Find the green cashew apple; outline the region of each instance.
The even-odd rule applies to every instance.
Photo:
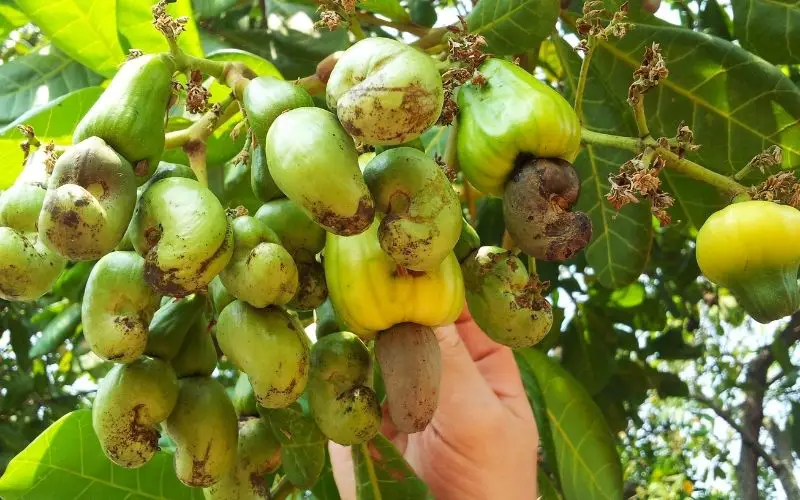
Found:
[[[369,350],[359,337],[349,332],[339,332],[321,338],[311,349],[311,372],[308,389],[309,402],[312,414],[321,431],[331,440],[342,445],[351,445],[367,442],[378,433],[381,422],[381,408],[376,394],[369,386],[372,370]]]
[[[130,221],[136,202],[136,179],[131,165],[100,138],[90,137],[71,148],[58,159],[48,182],[48,188],[38,223],[40,239],[51,248],[69,260],[95,260],[112,251],[122,239]]]
[[[175,297],[188,295],[202,288],[227,265],[233,251],[233,234],[231,225],[222,206],[213,193],[194,180],[180,177],[169,177],[154,183],[143,193],[136,207],[131,224],[131,237],[134,248],[145,260],[145,280],[161,293]]]
[[[228,292],[218,276],[215,276],[211,281],[208,286],[209,293],[215,314],[218,316],[227,305],[237,299]]]
[[[328,293],[325,277],[324,267],[318,261],[311,261],[307,262],[299,261],[297,264],[299,279],[299,284],[295,295],[288,304],[291,309],[302,311],[314,310],[318,307],[326,300]]]
[[[278,235],[282,244],[297,262],[309,262],[314,260],[316,254],[322,251],[325,244],[325,230],[314,222],[296,203],[289,199],[284,198],[268,202],[261,206],[255,214],[255,218],[263,222]]]
[[[232,400],[237,414],[241,420],[244,417],[258,416],[258,407],[254,392],[246,373],[240,373],[233,390]]]
[[[220,272],[219,277],[222,283],[231,295],[256,307],[261,308],[271,305],[283,305],[289,302],[296,293],[298,286],[298,270],[289,252],[281,246],[278,236],[268,227],[257,219],[250,216],[240,216],[233,220],[234,246],[233,255],[225,268]]]
[[[46,245],[39,237],[37,222],[47,191],[40,185],[25,183],[17,183],[0,194],[0,299],[31,302],[49,292],[65,267],[66,260]]]
[[[202,313],[206,305],[206,298],[199,294],[193,294],[187,297],[179,298],[163,297],[162,305],[155,313],[149,327],[148,339],[145,354],[165,360],[172,360],[179,352],[190,327]]]
[[[473,318],[479,327],[491,338],[497,342],[513,348],[525,347],[535,345],[545,337],[550,330],[553,322],[553,315],[551,305],[542,295],[542,287],[535,275],[530,277],[522,262],[515,256],[502,248],[485,246],[479,249],[468,256],[462,265],[467,304]]]
[[[195,376],[211,376],[217,365],[217,353],[209,326],[209,320],[204,314],[200,314],[191,324],[178,353],[171,361],[171,365],[179,378]]]
[[[246,115],[257,144],[263,145],[268,131],[272,124],[279,115],[291,109],[314,106],[313,100],[308,92],[301,87],[289,82],[270,76],[262,76],[252,80],[245,88],[242,101]]]
[[[123,467],[132,468],[141,466],[150,460],[159,449],[158,442],[160,435],[157,425],[166,420],[175,407],[178,397],[179,387],[176,375],[168,363],[157,359],[142,357],[130,364],[113,366],[99,384],[92,410],[92,424],[104,452],[111,461]]]
[[[441,77],[433,59],[428,55],[404,43],[387,38],[367,38],[356,43],[344,52],[331,73],[326,90],[328,107],[335,112],[348,133],[361,142],[374,145],[400,144],[418,137],[438,120],[444,101],[444,95]]]
[[[266,154],[263,145],[251,145],[250,154],[250,183],[251,191],[258,200],[262,202],[266,202],[284,196],[280,190],[270,174],[266,160]]]
[[[315,328],[315,333],[317,340],[327,335],[345,330],[337,315],[330,297],[328,297],[321,305],[314,310]]]
[[[133,165],[142,183],[154,172],[163,153],[165,141],[165,116],[172,91],[171,86],[172,76],[176,69],[174,59],[166,54],[152,54],[135,58],[125,63],[116,74],[107,88],[78,124],[73,134],[73,143],[78,143],[92,136],[99,137]]]
[[[260,418],[247,418],[239,423],[237,456],[235,464],[221,480],[209,488],[204,489],[204,497],[208,500],[270,500],[270,485],[267,481],[267,475],[275,471],[280,466],[280,444],[274,436],[272,432]]]
[[[424,271],[436,268],[450,254],[459,238],[462,220],[460,200],[443,171],[433,160],[417,149],[402,147],[388,150],[378,155],[367,164],[363,174],[375,202],[376,209],[384,214],[378,230],[378,237],[382,249],[401,267],[418,271]]]
[[[381,374],[385,385],[389,411],[392,421],[401,432],[414,433],[424,430],[432,419],[438,405],[441,374],[441,355],[439,345],[433,330],[429,327],[413,323],[401,323],[378,333],[375,344],[375,354],[381,369]]]
[[[146,263],[140,256],[133,252],[116,251],[108,254],[98,261],[89,275],[82,303],[82,320],[85,338],[93,352],[102,359],[122,363],[132,363],[145,352],[148,342],[148,328],[160,302],[160,295],[146,283],[144,277]]]
[[[247,374],[252,385],[259,404],[268,408],[283,408],[294,402],[304,390],[308,379],[309,359],[309,344],[304,331],[296,318],[283,310],[273,306],[262,309],[257,309],[237,299],[226,307],[219,316],[216,327],[218,345],[233,365]]]
[[[270,172],[281,191],[299,206],[317,223],[334,234],[349,235],[361,233],[368,227],[374,216],[373,201],[361,174],[358,164],[358,156],[353,140],[330,112],[317,108],[308,107],[295,109],[282,114],[275,120],[266,137],[266,156]]]
[[[480,238],[475,229],[464,219],[462,219],[461,233],[453,251],[459,262],[463,262],[472,252],[480,248]]]
[[[188,377],[179,380],[180,389],[175,407],[164,424],[164,430],[175,443],[176,447],[174,462],[175,471],[179,480],[190,487],[209,487],[224,477],[232,469],[236,458],[238,434],[238,426],[236,413],[224,387],[216,380],[205,377]]]

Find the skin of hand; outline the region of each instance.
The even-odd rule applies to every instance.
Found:
[[[493,499],[528,500],[536,498],[537,451],[539,438],[533,413],[526,397],[520,375],[511,349],[494,342],[479,329],[465,308],[456,323],[435,329],[442,356],[442,374],[438,407],[431,422],[423,432],[409,435],[399,432],[392,423],[384,405],[382,433],[393,442],[416,473],[429,487],[437,500],[479,500]],[[330,442],[329,450],[335,478],[342,500],[355,500],[355,483],[350,448]]]

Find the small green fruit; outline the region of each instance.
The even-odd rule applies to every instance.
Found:
[[[253,79],[245,88],[243,98],[243,104],[246,114],[257,144],[263,145],[269,129],[272,124],[279,115],[291,109],[314,106],[313,100],[306,90],[296,84],[268,76],[264,76]]]
[[[315,255],[322,251],[325,244],[325,230],[317,224],[295,203],[289,199],[285,198],[268,202],[261,206],[254,217],[264,223],[278,235],[282,244],[297,262],[314,260]]]

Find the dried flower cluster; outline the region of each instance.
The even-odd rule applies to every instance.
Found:
[[[629,88],[628,95],[628,101],[631,106],[638,104],[643,95],[650,89],[657,86],[661,80],[666,78],[670,74],[661,55],[660,45],[654,42],[650,47],[646,48],[641,66],[634,71],[634,80]]]
[[[487,43],[483,36],[469,33],[465,18],[460,18],[460,26],[453,26],[449,28],[452,34],[448,41],[448,59],[457,65],[446,71],[443,75],[444,101],[442,112],[437,123],[441,125],[450,125],[458,113],[458,108],[454,98],[454,93],[456,88],[469,82],[482,87],[486,82],[485,78],[477,70],[488,56],[483,50]]]
[[[604,3],[599,0],[592,0],[584,3],[583,8],[583,16],[576,21],[576,27],[581,40],[576,48],[577,50],[585,52],[589,50],[589,39],[593,38],[598,39],[606,40],[610,37],[622,38],[632,26],[631,24],[624,22],[627,17],[628,7],[628,3],[624,2],[620,7],[619,11],[615,11],[607,25],[605,22],[609,17],[608,11],[603,8]]]
[[[139,49],[129,49],[128,54],[126,57],[126,61],[129,61],[135,59],[144,55],[143,51]]]
[[[641,198],[649,200],[651,211],[662,225],[670,225],[671,217],[667,211],[674,203],[672,196],[662,190],[659,175],[661,171],[665,166],[665,161],[652,150],[648,150],[644,153],[638,155],[621,166],[619,173],[610,175],[609,180],[611,187],[610,191],[606,197],[617,210],[630,203],[638,203]]]
[[[172,18],[166,11],[167,0],[161,0],[152,8],[153,18],[153,26],[166,37],[169,39],[175,40],[181,32],[185,31],[185,26],[188,22],[189,18],[184,16],[176,18]]]
[[[800,209],[800,182],[797,178],[795,173],[791,171],[785,171],[770,176],[762,183],[749,189],[749,193],[752,199],[770,201],[788,205]],[[780,147],[774,146],[778,151],[771,153],[779,158],[781,157]],[[769,154],[770,148],[762,153],[751,161],[751,163],[763,155]],[[774,165],[774,162],[768,166]]]
[[[203,77],[201,72],[197,70],[192,70],[187,86],[186,109],[191,113],[202,113],[206,111],[208,107],[208,102],[211,95],[207,89],[202,85],[203,81]]]
[[[32,148],[40,147],[40,141],[36,138],[34,129],[30,125],[25,124],[17,126],[17,128],[26,139],[19,145],[23,152],[23,164],[28,158]]]
[[[355,13],[356,4],[356,0],[321,0],[318,9],[320,12],[320,20],[314,25],[318,29],[326,26],[330,31],[334,31]]]

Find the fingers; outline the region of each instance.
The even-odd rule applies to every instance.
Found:
[[[332,441],[328,441],[328,449],[334,478],[341,500],[356,500],[356,484],[351,447],[340,445]]]

